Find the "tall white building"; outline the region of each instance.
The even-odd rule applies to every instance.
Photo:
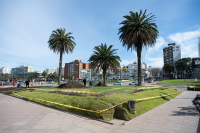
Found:
[[[175,65],[175,62],[179,60],[180,58],[181,60],[181,50],[180,45],[176,45],[175,43],[169,43],[167,48],[166,46],[163,50],[164,62],[164,64],[168,63],[172,63],[170,64]]]
[[[11,74],[14,76],[19,76],[20,78],[24,78],[25,77],[25,73],[26,74],[29,72],[33,72],[34,70],[34,68],[30,66],[21,65],[20,67],[12,68],[11,69]]]
[[[53,75],[54,72],[58,73],[57,68],[51,68],[53,69],[49,69],[49,73],[47,74],[51,74],[52,73]]]
[[[198,57],[200,57],[200,36],[198,39]]]
[[[65,76],[64,75],[64,66],[62,66],[61,71],[61,75]],[[59,68],[57,68],[57,74],[59,74]]]
[[[0,69],[0,73],[6,74],[4,73],[9,73],[9,68],[7,67],[3,67],[1,68]]]

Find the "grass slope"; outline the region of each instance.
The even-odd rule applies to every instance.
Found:
[[[129,120],[137,116],[142,114],[151,109],[167,101],[165,100],[167,99],[160,98],[156,98],[156,99],[137,102],[136,106],[136,110],[137,110],[136,114],[130,114],[129,109],[128,110],[126,101],[130,100],[134,100],[142,98],[151,97],[169,94],[177,92],[173,89],[167,89],[163,90],[159,89],[156,89],[152,90],[148,90],[136,93],[134,95],[129,93],[118,94],[102,96],[103,97],[85,96],[73,96],[56,94],[41,92],[37,92],[25,91],[19,92],[16,94],[30,98],[37,98],[45,100],[59,103],[85,109],[96,111],[100,111],[108,108],[123,102],[126,102],[123,104],[115,107],[100,114],[76,109],[74,109],[58,105],[37,100],[38,99],[33,99],[31,100],[45,105],[50,106],[64,110],[66,110],[77,113],[87,116],[93,117],[99,119],[99,118],[103,118],[105,120],[109,120],[113,119],[113,117],[125,120]],[[174,98],[176,96],[182,92],[178,92],[177,94],[166,97],[168,99]],[[12,94],[10,94],[14,96],[16,95]]]
[[[194,84],[192,85],[200,84],[200,80],[196,81],[184,81],[187,80],[195,80],[193,79],[171,79],[169,80],[163,80],[157,83],[158,84],[185,84],[183,85]]]

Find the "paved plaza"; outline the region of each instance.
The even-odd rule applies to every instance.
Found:
[[[175,98],[161,105],[130,121],[114,120],[107,122],[102,121],[67,112],[55,109],[38,104],[13,97],[1,94],[0,95],[0,133],[196,133],[200,132],[198,124],[199,120],[199,115],[195,108],[192,104],[191,100],[195,97],[198,92],[196,91],[185,91]]]

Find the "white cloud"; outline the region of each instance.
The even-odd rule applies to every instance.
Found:
[[[164,45],[165,46],[167,43],[163,37],[158,37],[158,39],[156,41],[155,46],[147,48],[149,49],[146,51],[151,53],[156,51],[155,50],[158,52],[160,52]]]
[[[151,57],[147,58],[148,64],[149,66],[156,67],[162,67],[164,63],[163,62],[163,57],[162,56],[160,57]]]
[[[197,52],[198,54],[197,44],[198,38],[200,35],[200,29],[197,29],[197,30],[185,32],[180,32],[173,34],[169,35],[168,39],[172,41],[181,46],[181,55],[182,59],[184,57],[196,57],[198,56]]]
[[[121,65],[127,65],[133,63],[133,62],[126,60],[122,60],[120,64]]]

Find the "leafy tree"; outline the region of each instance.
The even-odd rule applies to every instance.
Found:
[[[68,76],[67,79],[72,80],[72,76]]]
[[[21,78],[19,76],[15,76],[16,80],[19,80]]]
[[[112,49],[113,47],[113,45],[111,45],[107,47],[106,42],[104,46],[102,42],[101,45],[97,46],[94,47],[94,50],[96,50],[92,52],[94,52],[91,57],[90,57],[88,61],[92,63],[94,68],[98,67],[97,68],[97,69],[101,68],[103,70],[103,74],[104,84],[106,84],[106,73],[108,68],[112,68],[115,71],[117,71],[117,69],[120,65],[120,63],[119,63],[121,60],[119,56],[115,55],[117,50],[118,49]]]
[[[170,63],[166,63],[163,67],[163,69],[166,73],[167,71],[169,75],[170,78],[171,76],[171,72],[175,71],[174,70],[174,66]]]
[[[48,75],[46,71],[44,70],[42,73],[43,78],[44,76],[45,82],[46,80],[47,75]]]
[[[70,35],[73,33],[69,32],[66,35],[66,30],[65,28],[61,28],[59,29],[58,29],[52,32],[51,37],[50,35],[49,42],[48,40],[50,50],[54,50],[52,51],[58,54],[59,52],[60,54],[59,67],[58,84],[59,86],[61,79],[61,74],[62,62],[62,58],[64,53],[72,53],[76,44],[73,40],[74,40],[74,37]]]
[[[193,77],[192,76],[192,74],[195,68],[200,67],[200,58],[191,58],[193,59],[189,58],[183,58],[179,60],[175,63],[175,66],[178,72],[181,71],[184,79],[184,71],[186,71],[188,75],[189,78]]]
[[[119,36],[120,41],[123,43],[123,46],[127,47],[127,50],[131,49],[132,50],[130,51],[135,50],[137,51],[138,63],[138,84],[140,87],[141,83],[141,56],[142,48],[145,47],[151,47],[156,43],[156,39],[158,36],[157,24],[153,23],[155,17],[153,15],[149,17],[150,14],[146,15],[146,9],[143,14],[142,10],[141,9],[139,14],[138,12],[134,13],[131,11],[130,10],[130,15],[122,16],[126,19],[120,23],[120,24],[124,25],[119,29],[120,38]]]

